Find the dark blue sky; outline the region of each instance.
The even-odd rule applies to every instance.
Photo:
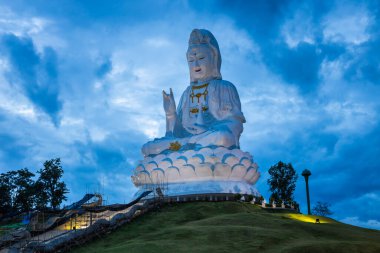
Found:
[[[380,155],[380,19],[380,5],[377,1],[137,1],[35,1],[0,1],[0,172],[28,167],[32,171],[39,169],[45,160],[61,156],[70,193],[69,202],[77,200],[88,190],[96,190],[101,183],[110,203],[128,201],[136,190],[130,180],[131,171],[141,157],[140,148],[147,140],[164,135],[165,123],[160,91],[172,87],[177,101],[189,82],[189,78],[185,56],[188,37],[193,28],[204,28],[212,31],[219,42],[223,60],[222,67],[223,78],[235,84],[241,97],[243,111],[247,119],[241,141],[241,148],[253,154],[262,174],[257,186],[264,197],[269,197],[266,181],[268,168],[280,160],[292,163],[299,174],[307,167],[313,172],[310,181],[311,201],[330,201],[336,219],[353,224],[380,229],[380,174],[378,162]],[[300,175],[295,194],[305,212],[304,182]]]

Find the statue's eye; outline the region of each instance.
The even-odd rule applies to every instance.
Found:
[[[200,56],[199,58],[200,60],[206,58],[204,56]]]

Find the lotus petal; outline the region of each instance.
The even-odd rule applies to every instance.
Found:
[[[230,156],[225,159],[225,163],[231,166],[232,168],[235,165],[239,164],[240,159],[235,156]]]
[[[201,158],[197,156],[198,157],[190,157],[188,160],[188,164],[191,164],[195,166],[196,167],[201,164],[203,164],[202,160]]]
[[[197,174],[195,172],[195,167],[193,165],[187,164],[189,165],[185,165],[178,167],[180,172],[181,180],[182,181],[192,181],[196,179],[197,178]]]
[[[247,171],[245,167],[239,164],[237,164],[232,167],[231,172],[230,179],[233,180],[243,179],[244,175],[245,177],[246,171]]]
[[[141,183],[142,184],[150,184],[152,183],[149,173],[147,171],[144,171],[140,172],[137,176],[137,181]]]
[[[168,162],[169,159],[164,159],[164,160],[159,162],[159,167],[165,169],[171,166],[172,166],[172,164],[169,160]]]
[[[212,156],[214,154],[214,150],[208,147],[204,148],[201,148],[203,149],[199,150],[200,153],[206,157],[208,156]]]
[[[205,162],[205,158],[203,154],[197,154],[191,157],[195,158],[199,158],[200,160],[200,164],[203,164]]]
[[[187,158],[186,160],[182,159],[177,159],[173,161],[173,166],[180,167],[187,164]]]
[[[229,152],[234,155],[240,159],[245,156],[247,156],[247,154],[250,155],[248,154],[249,153],[243,152],[239,149],[234,149]]]
[[[260,176],[260,174],[258,171],[248,182],[252,184],[255,184]]]
[[[155,161],[151,161],[146,164],[155,166],[156,169],[158,167],[158,163]]]
[[[173,166],[169,167],[166,171],[165,176],[166,174],[166,181],[169,182],[176,182],[180,181],[181,177],[180,173],[179,168],[175,167],[176,166]]]
[[[155,161],[154,161],[149,162],[148,165],[147,163],[145,167],[147,171],[151,172],[152,171],[159,166],[158,165]]]
[[[184,156],[188,158],[193,156],[198,153],[197,151],[193,150],[188,150],[184,152],[183,155]]]
[[[145,170],[145,166],[143,164],[139,164],[135,170],[137,172]]]
[[[171,159],[167,157],[168,158],[164,158],[162,161],[162,162],[165,161],[170,163],[170,167],[171,165],[172,167],[173,163],[172,159]]]
[[[167,156],[163,154],[160,154],[154,157],[154,161],[158,162],[156,163],[158,164],[160,164],[158,163],[167,157]]]
[[[242,157],[239,162],[239,164],[241,164],[245,166],[247,168],[249,168],[251,166],[252,162],[248,157]]]
[[[179,153],[177,152],[174,152],[170,153],[166,156],[173,161],[174,164],[174,161],[178,159],[179,155]]]
[[[210,163],[215,165],[216,163],[220,163],[221,159],[219,157],[215,156],[206,156],[205,159],[205,163]]]
[[[156,184],[160,184],[165,182],[165,173],[163,169],[159,168],[155,168],[151,173],[151,178],[153,183]]]
[[[153,159],[155,158],[149,157],[145,157],[143,161],[146,165],[148,163],[155,160]],[[141,161],[140,161],[141,163],[143,162]]]
[[[134,185],[138,187],[140,184],[141,186],[141,181],[140,183],[137,176],[131,176],[132,181]]]
[[[186,163],[188,163],[188,158],[187,157],[182,155],[182,156],[177,157],[176,161],[177,160],[182,160]]]
[[[211,168],[211,164],[207,163],[203,164],[200,164],[195,167],[195,171],[198,178],[202,180],[211,180],[213,177],[213,172]]]
[[[214,172],[214,178],[218,180],[224,180],[228,179],[231,173],[231,167],[227,164],[220,163],[216,163],[215,165]]]
[[[225,153],[227,149],[228,152],[230,150],[223,147],[216,147],[218,148],[214,149],[214,153],[216,154],[223,153]]]
[[[226,153],[228,154],[223,155],[223,157],[221,161],[222,163],[226,163],[226,160],[230,157],[234,157],[234,155],[230,153]]]
[[[244,180],[246,180],[248,183],[252,177],[256,175],[257,172],[255,168],[253,167],[249,167],[246,174],[245,173]]]

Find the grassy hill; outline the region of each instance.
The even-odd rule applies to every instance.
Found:
[[[85,245],[75,250],[74,253],[97,252],[136,252],[140,253],[149,252],[233,252],[290,252],[294,253],[303,252],[332,252],[336,253],[373,252],[380,252],[380,231],[365,229],[344,224],[328,219],[321,219],[322,224],[307,223],[307,216],[295,215],[291,218],[288,213],[271,213],[251,204],[235,202],[195,202],[166,206],[158,211],[148,213],[103,238]]]

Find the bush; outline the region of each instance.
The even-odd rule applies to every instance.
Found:
[[[329,208],[332,205],[326,202],[322,202],[318,201],[315,206],[314,206],[312,210],[312,214],[320,216],[328,216],[333,214]]]
[[[242,195],[238,193],[239,194],[235,194],[234,197],[235,200],[238,201],[241,199]]]
[[[251,202],[253,200],[254,196],[252,195],[246,195],[246,200],[247,202]]]

